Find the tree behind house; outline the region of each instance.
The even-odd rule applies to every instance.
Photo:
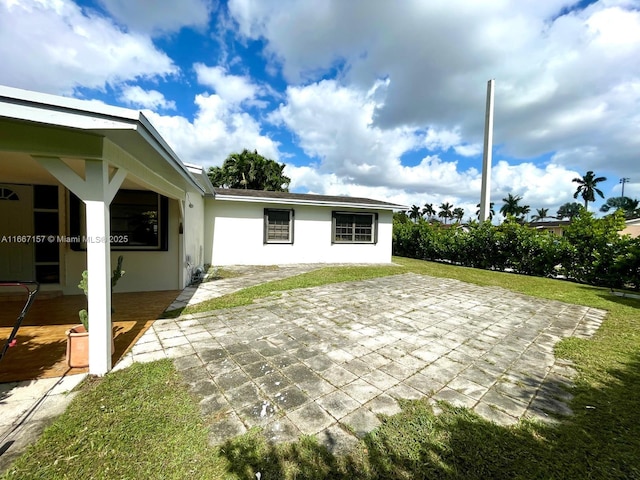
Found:
[[[559,207],[556,217],[559,221],[565,218],[571,220],[576,217],[577,217],[583,207],[579,203],[573,202],[568,202]]]
[[[453,217],[453,212],[452,214],[453,206],[453,205],[447,202],[445,202],[440,205],[440,212],[438,213],[438,217],[443,218],[446,224],[448,219],[454,218]]]
[[[255,150],[251,152],[245,148],[241,153],[233,153],[228,156],[221,167],[210,167],[207,173],[214,187],[234,188],[288,192],[288,187],[291,180],[283,172],[285,165],[264,157]]]
[[[611,197],[607,199],[605,204],[601,206],[600,211],[603,212],[622,210],[625,218],[628,219],[635,218],[640,216],[640,203],[637,199],[633,199],[626,197]]]
[[[548,218],[549,218],[549,214],[548,213],[549,209],[547,208],[538,208],[540,209],[536,209],[536,213],[532,218],[533,221],[543,221]]]

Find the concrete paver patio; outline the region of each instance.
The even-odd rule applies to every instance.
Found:
[[[570,336],[588,337],[594,333],[603,321],[606,311],[530,297],[501,289],[408,273],[375,279],[287,291],[243,307],[156,321],[116,368],[124,368],[132,362],[170,357],[200,400],[202,414],[217,419],[211,423],[210,443],[217,444],[254,426],[261,427],[272,442],[294,440],[302,434],[314,434],[333,451],[347,449],[357,438],[379,425],[378,414],[392,414],[400,411],[396,400],[428,397],[475,409],[477,413],[500,424],[510,424],[525,416],[552,422],[555,416],[569,414],[567,389],[575,372],[568,362],[555,359],[552,346],[562,338]]]

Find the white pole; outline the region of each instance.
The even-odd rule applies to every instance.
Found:
[[[487,89],[485,120],[484,146],[482,180],[480,209],[480,223],[489,219],[490,207],[491,170],[492,166],[493,123],[494,97],[494,91],[495,79],[488,80]]]

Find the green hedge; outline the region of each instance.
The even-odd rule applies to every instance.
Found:
[[[427,260],[446,262],[477,268],[512,271],[522,274],[538,276],[562,275],[580,282],[616,288],[625,287],[638,289],[640,285],[640,238],[633,239],[617,234],[624,226],[624,217],[619,212],[596,220],[591,213],[583,211],[565,230],[562,236],[528,227],[510,219],[497,227],[489,222],[471,224],[464,230],[456,225],[446,228],[439,224],[432,225],[424,221],[413,223],[402,221],[394,221],[393,236],[393,255]]]

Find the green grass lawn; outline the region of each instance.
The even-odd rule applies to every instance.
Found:
[[[640,301],[612,296],[604,289],[571,283],[397,258],[398,267],[357,267],[324,269],[240,292],[197,307],[200,311],[237,305],[283,290],[406,272],[452,278],[483,285],[493,285],[535,296],[606,309],[610,313],[592,340],[566,339],[557,344],[556,355],[573,360],[579,372],[571,406],[576,415],[551,426],[526,421],[508,428],[489,423],[468,410],[443,405],[443,412],[436,417],[426,401],[402,401],[402,413],[384,419],[380,427],[366,436],[349,456],[333,457],[310,436],[292,444],[270,446],[255,430],[215,448],[207,446],[208,424],[200,417],[197,404],[169,361],[138,365],[86,383],[69,408],[15,464],[2,478],[97,478],[255,479],[258,471],[263,479],[321,479],[510,478],[533,479],[640,478]]]

